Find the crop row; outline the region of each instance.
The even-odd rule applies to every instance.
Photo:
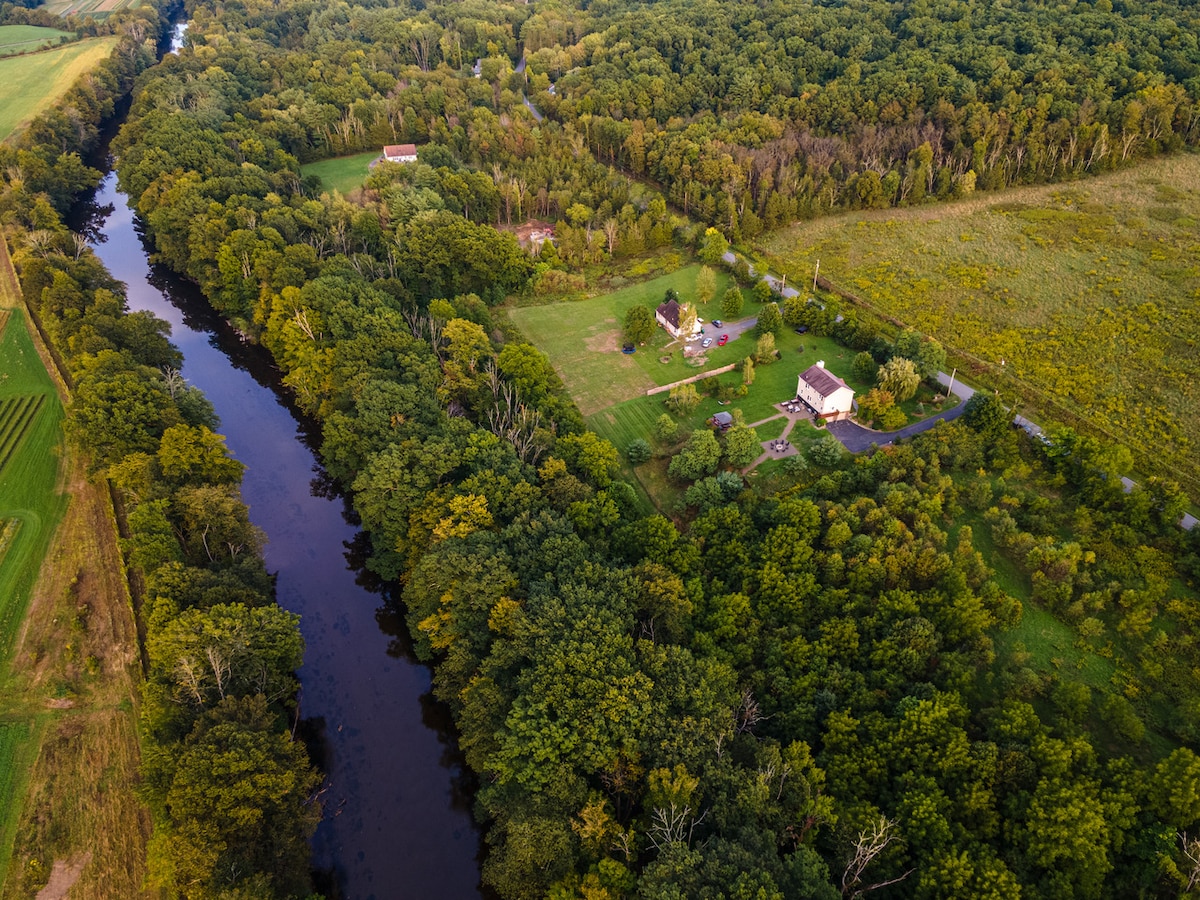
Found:
[[[14,454],[21,440],[28,431],[45,400],[45,395],[39,394],[0,399],[0,473]]]

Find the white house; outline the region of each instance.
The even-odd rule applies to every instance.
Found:
[[[662,303],[656,310],[656,319],[663,328],[674,338],[680,338],[680,320],[683,306],[673,299]],[[697,316],[690,335],[684,335],[684,340],[702,333],[703,321]]]
[[[383,156],[385,161],[396,163],[412,163],[417,161],[417,149],[415,144],[410,144],[392,145],[386,145],[383,149]]]
[[[841,379],[825,369],[824,361],[819,361],[798,376],[797,397],[813,410],[815,414],[830,421],[837,421],[852,416],[854,391]]]

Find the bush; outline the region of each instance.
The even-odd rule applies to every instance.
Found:
[[[636,466],[646,462],[652,457],[652,451],[650,445],[645,439],[636,439],[630,443],[626,449],[626,455],[632,465]]]
[[[816,465],[826,468],[833,468],[839,465],[844,457],[845,451],[841,443],[832,435],[827,435],[808,449],[808,459]]]
[[[663,444],[672,444],[677,440],[679,433],[679,425],[670,415],[663,413],[657,418],[654,428],[654,435],[656,440]]]
[[[852,365],[852,371],[855,377],[863,381],[870,382],[874,382],[878,374],[879,366],[874,357],[868,351],[864,351],[857,354],[854,359]]]
[[[776,333],[782,329],[783,323],[782,315],[777,303],[771,302],[764,305],[759,314],[756,327],[757,334],[762,335]]]
[[[725,319],[737,319],[742,313],[744,306],[744,297],[740,289],[736,285],[732,285],[724,294],[721,303],[721,311]]]

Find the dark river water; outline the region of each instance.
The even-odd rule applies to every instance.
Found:
[[[150,311],[171,323],[173,340],[186,356],[182,374],[214,403],[232,454],[247,466],[242,492],[254,523],[267,533],[266,564],[277,576],[278,601],[285,608],[299,614],[307,647],[301,677],[301,714],[329,781],[323,798],[325,813],[314,840],[314,859],[327,896],[358,899],[478,898],[480,838],[469,811],[470,797],[447,715],[430,699],[430,672],[410,656],[402,622],[352,563],[357,529],[347,522],[343,500],[331,494],[309,444],[308,425],[292,413],[265,351],[246,345],[212,313],[194,287],[151,265],[131,212],[110,173],[77,226],[91,237],[92,245],[113,275],[127,285],[130,309]]]

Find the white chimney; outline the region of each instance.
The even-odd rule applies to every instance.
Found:
[[[819,360],[816,364],[817,366],[821,368],[825,368],[825,364],[824,360]]]

